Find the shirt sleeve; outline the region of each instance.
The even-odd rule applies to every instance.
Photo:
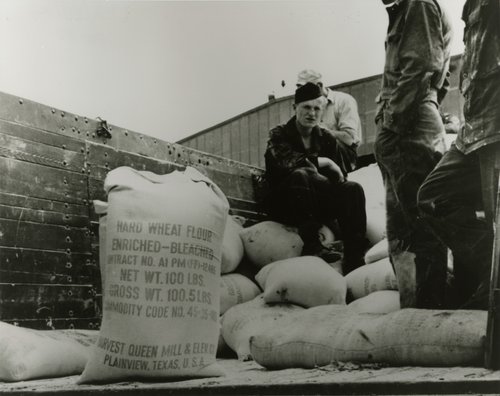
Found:
[[[419,1],[410,1],[408,7],[405,26],[401,33],[399,50],[397,56],[401,71],[401,75],[384,114],[384,127],[399,132],[404,132],[414,122],[418,109],[417,104],[427,93],[433,75],[436,71],[440,71],[444,61],[443,40],[441,32],[441,20],[440,11],[433,2]]]
[[[340,134],[338,138],[343,142],[349,146],[353,144],[358,145],[360,141],[361,131],[361,124],[359,116],[357,102],[352,96],[346,95],[340,102],[338,106],[338,127]]]

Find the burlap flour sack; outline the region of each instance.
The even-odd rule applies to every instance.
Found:
[[[239,234],[243,227],[240,223],[235,220],[232,216],[228,216],[226,222],[224,233],[223,235],[222,252],[221,273],[224,274],[233,272],[239,265],[244,255],[244,248],[243,243]]]
[[[377,164],[371,164],[371,165],[361,168],[349,174],[349,180],[359,183],[364,189],[366,200],[367,226],[367,231],[366,236],[371,243],[375,244],[384,238],[386,233],[385,195],[385,190],[381,173]]]
[[[251,336],[262,331],[266,328],[274,324],[278,319],[286,316],[293,312],[302,311],[304,308],[291,304],[266,304],[261,294],[252,300],[242,304],[239,304],[229,309],[222,317],[222,335],[226,343],[237,355],[239,360],[247,361],[252,359],[249,347],[249,340]]]
[[[397,280],[393,269],[388,257],[378,261],[362,266],[351,272],[345,276],[347,287],[353,298],[357,299],[379,290],[398,290],[398,285]]]
[[[389,313],[401,309],[399,292],[394,290],[382,290],[371,293],[348,304],[348,308],[357,313]]]
[[[268,303],[284,302],[296,304],[305,307],[313,307],[318,305],[333,304],[346,304],[346,282],[343,276],[322,259],[314,256],[303,256],[279,261],[269,264],[260,270],[255,279],[264,291],[264,300]]]
[[[0,381],[20,381],[38,378],[49,378],[80,374],[83,370],[90,354],[92,345],[96,342],[98,330],[35,330],[14,326],[0,321]]]
[[[367,264],[375,262],[387,257],[389,257],[389,253],[388,240],[384,238],[369,249],[365,254],[365,263]]]
[[[208,179],[192,168],[187,168],[185,172],[175,171],[166,175],[159,175],[149,172],[139,172],[127,167],[122,167],[109,172],[104,184],[108,197],[105,273],[105,284],[103,290],[103,316],[99,339],[79,382],[108,382],[131,378],[186,377],[202,377],[222,374],[215,362],[219,331],[220,262],[222,238],[229,205],[221,191]]]
[[[375,362],[394,365],[425,366],[465,366],[482,364],[483,344],[486,331],[487,311],[447,311],[416,309],[404,309],[385,314],[352,313],[347,306],[326,305],[291,314],[281,319],[274,325],[254,334],[250,340],[250,351],[255,361],[265,367],[275,369],[281,369],[298,367],[311,368],[328,364],[335,361],[370,363]]]
[[[249,260],[255,265],[260,268],[272,262],[289,258],[300,256],[303,246],[303,242],[298,234],[296,229],[273,221],[265,221],[243,229],[240,233],[244,245],[245,253]]]
[[[224,314],[228,309],[235,305],[243,303],[253,299],[262,292],[260,288],[251,280],[243,275],[236,273],[231,274],[226,274],[221,277],[220,286],[221,284],[220,301],[220,315]]]

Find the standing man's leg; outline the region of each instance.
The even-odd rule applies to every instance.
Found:
[[[483,208],[480,166],[477,152],[466,155],[461,152],[453,145],[427,179],[420,189],[418,197],[420,211],[422,216],[436,234],[453,251],[454,273],[459,293],[459,299],[458,304],[464,308],[487,308],[489,275],[491,266],[491,257],[493,237],[493,232],[484,217],[479,215]],[[481,290],[474,297],[472,296],[482,284]]]
[[[425,226],[418,216],[417,201],[417,192],[423,182],[439,160],[444,149],[443,140],[444,128],[435,104],[431,102],[423,102],[419,108],[419,120],[412,130],[405,134],[400,134],[384,129],[379,131],[375,144],[375,154],[383,177],[386,190],[387,234],[391,261],[397,277],[402,307],[439,308],[444,304],[444,287],[439,287],[446,281],[446,248]]]

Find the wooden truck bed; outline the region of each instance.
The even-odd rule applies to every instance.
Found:
[[[41,329],[67,328],[98,329],[100,324],[101,291],[98,256],[98,219],[91,204],[94,199],[104,199],[103,180],[109,170],[122,165],[160,173],[191,166],[198,168],[218,184],[227,196],[231,205],[231,212],[255,221],[264,218],[256,202],[260,184],[261,169],[160,140],[114,126],[109,126],[110,137],[106,137],[100,121],[69,113],[7,94],[0,94],[0,320],[26,327]],[[299,369],[268,371],[253,362],[239,362],[234,359],[220,359],[220,363],[228,374],[224,377],[166,382],[130,382],[107,385],[75,385],[76,376],[14,383],[0,383],[0,393],[13,395],[34,394],[207,394],[371,394],[500,393],[500,373],[478,368],[439,368],[358,366],[351,364],[338,364],[311,370]]]
[[[77,376],[20,382],[9,384],[0,382],[0,394],[19,395],[105,395],[262,395],[364,395],[441,394],[500,394],[500,371],[493,372],[482,368],[467,368],[381,367],[374,365],[339,364],[313,369],[290,369],[274,371],[268,371],[254,362],[242,362],[232,359],[218,359],[226,373],[225,377],[158,382],[126,382],[102,385],[75,385]]]

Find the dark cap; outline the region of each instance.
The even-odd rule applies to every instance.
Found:
[[[322,90],[317,84],[311,83],[307,83],[304,85],[299,87],[295,92],[295,104],[296,104],[310,100],[316,99],[323,96]]]

